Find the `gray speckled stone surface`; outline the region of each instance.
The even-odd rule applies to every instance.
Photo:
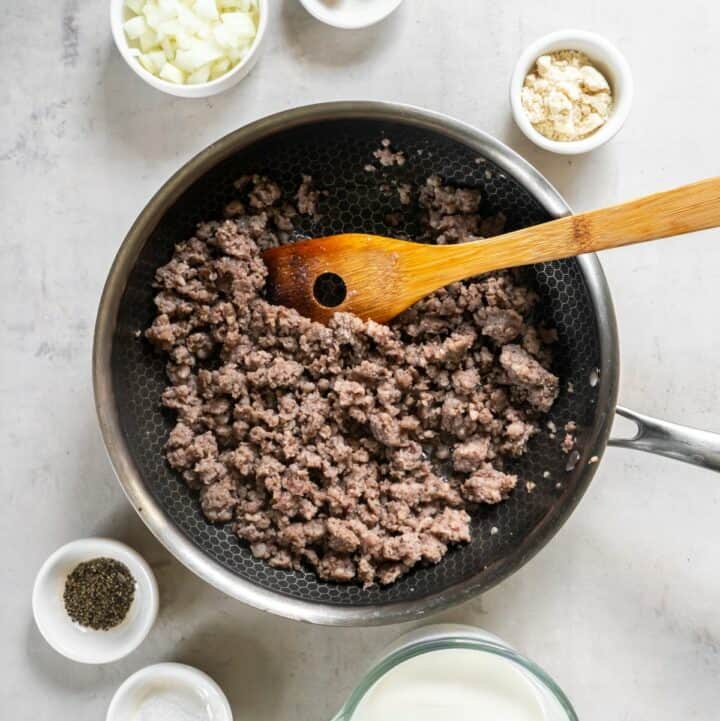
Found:
[[[148,88],[127,69],[112,45],[104,1],[6,2],[0,22],[0,57],[5,74],[0,112],[0,189],[4,218],[0,247],[0,451],[5,512],[0,529],[0,586],[2,593],[0,716],[15,721],[93,720],[102,718],[113,691],[128,674],[148,663],[175,658],[210,671],[229,693],[237,719],[312,721],[331,717],[376,650],[404,629],[336,630],[311,627],[263,615],[219,594],[190,575],[155,542],[126,503],[105,456],[95,421],[90,378],[91,337],[96,305],[107,270],[126,230],[150,195],[180,164],[217,137],[252,119],[297,104],[339,98],[393,99],[441,110],[493,132],[536,164],[577,208],[589,208],[718,173],[720,91],[715,81],[720,12],[710,0],[687,0],[680,9],[667,3],[557,0],[551,3],[408,0],[390,20],[370,30],[346,34],[318,24],[293,0],[272,0],[272,21],[264,56],[252,76],[221,97],[205,101],[176,100]],[[720,670],[720,479],[707,472],[648,456],[610,450],[580,508],[550,546],[503,586],[436,619],[476,623],[504,637],[548,669],[572,697],[583,721],[646,721],[708,720],[717,717]],[[622,401],[640,410],[720,431],[720,348],[717,307],[720,282],[720,232],[606,253],[603,259],[616,302],[622,341]],[[142,648],[120,663],[94,668],[67,662],[48,647],[35,629],[29,606],[34,573],[47,555],[66,540],[100,533],[126,540],[147,556],[158,576],[163,601],[157,625]],[[570,160],[541,153],[523,139],[508,117],[507,84],[515,57],[532,38],[569,24],[602,32],[624,48],[634,72],[638,92],[628,126],[614,142],[589,156]]]

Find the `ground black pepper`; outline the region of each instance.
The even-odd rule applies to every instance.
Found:
[[[127,566],[117,560],[101,557],[80,563],[69,575],[66,581],[63,597],[65,608],[72,620],[84,626],[99,630],[109,630],[123,621],[133,601],[135,592],[135,581]]]

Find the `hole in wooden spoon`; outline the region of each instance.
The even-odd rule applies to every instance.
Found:
[[[335,307],[341,304],[345,299],[347,295],[347,288],[345,283],[339,275],[330,272],[326,272],[318,276],[313,287],[313,293],[316,300],[322,305],[326,307]]]

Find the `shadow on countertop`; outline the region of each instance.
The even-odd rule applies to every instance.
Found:
[[[179,98],[160,91],[147,84],[130,69],[113,44],[110,40],[98,54],[98,63],[102,65],[102,76],[99,89],[90,96],[91,109],[89,113],[94,122],[102,123],[106,137],[111,138],[101,149],[107,162],[135,163],[139,177],[149,176],[158,181],[172,172],[205,147],[227,133],[255,119],[251,109],[260,107],[263,88],[267,80],[257,66],[238,84],[221,94],[207,98]]]
[[[267,649],[240,626],[234,629],[228,619],[224,619],[224,623],[217,623],[218,619],[208,618],[207,622],[188,637],[180,640],[170,660],[194,666],[206,672],[222,687],[227,696],[236,719],[254,719],[273,718],[280,707],[287,704],[283,697],[283,670],[279,665],[282,661],[271,656]],[[268,693],[269,688],[273,689],[274,693]]]
[[[618,200],[608,194],[608,189],[616,189],[619,170],[617,163],[617,155],[611,144],[598,148],[594,152],[581,155],[561,155],[543,150],[530,141],[522,132],[508,112],[504,127],[497,137],[529,162],[545,176],[563,196],[575,211],[589,209],[585,207],[573,207],[575,198],[597,195],[601,198],[598,207],[610,204]],[[599,193],[587,193],[588,186],[598,189]]]

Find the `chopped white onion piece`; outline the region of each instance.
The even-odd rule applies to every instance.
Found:
[[[179,20],[175,20],[169,20],[161,23],[158,29],[158,36],[162,42],[166,38],[168,38],[176,43],[177,47],[188,48],[192,46],[194,42],[193,34],[186,29]]]
[[[178,19],[171,19],[161,22],[157,28],[158,33],[165,37],[175,37],[184,30]]]
[[[128,38],[135,40],[141,37],[148,29],[145,19],[141,16],[138,15],[125,22],[124,28]]]
[[[149,59],[148,55],[141,54],[139,57],[139,60],[142,66],[150,73],[154,75],[158,73],[159,71],[155,64]]]
[[[197,41],[197,36],[187,32],[183,32],[176,37],[177,47],[186,50],[192,49],[195,45]]]
[[[232,49],[228,52],[228,56],[232,64],[236,64],[240,62],[245,56],[247,50],[247,46],[236,49]]]
[[[175,59],[175,63],[178,67],[187,72],[193,72],[202,66],[213,62],[223,57],[223,51],[216,46],[209,43],[203,43],[199,42],[194,44],[189,50],[178,49]]]
[[[155,50],[145,55],[150,61],[150,62],[155,65],[157,74],[161,70],[162,66],[167,62],[167,56],[163,50]]]
[[[125,0],[125,7],[133,14],[124,24],[130,52],[147,71],[173,83],[201,84],[222,76],[245,58],[257,33],[258,0]]]
[[[249,13],[237,12],[228,12],[221,15],[222,22],[230,31],[239,36],[245,38],[250,38],[255,36],[256,30],[252,17]]]
[[[139,38],[140,48],[143,53],[146,53],[150,51],[159,44],[159,40],[157,34],[153,30],[149,29]]]
[[[205,25],[204,21],[196,15],[189,9],[182,5],[178,5],[178,19],[186,29],[194,33],[202,30]]]
[[[161,23],[168,19],[166,15],[160,11],[156,4],[149,2],[145,4],[143,11],[143,15],[148,26],[156,31]]]
[[[219,4],[221,8],[232,8],[237,9],[243,12],[247,12],[254,8],[254,3],[249,0],[219,0]]]
[[[214,63],[211,69],[211,75],[213,79],[215,79],[225,74],[230,66],[230,61],[226,58],[225,58]]]
[[[161,78],[177,84],[183,84],[185,80],[185,76],[183,72],[171,63],[167,62],[160,71],[159,76]]]
[[[196,0],[192,8],[196,15],[207,20],[217,20],[219,17],[218,9],[215,0]]]
[[[198,69],[187,77],[187,84],[200,84],[208,82],[210,78],[210,65],[205,65]]]
[[[236,48],[240,46],[243,40],[237,35],[233,33],[223,24],[218,24],[213,27],[213,37],[215,42],[220,46],[226,48]]]
[[[165,13],[166,17],[176,17],[178,13],[178,7],[179,3],[175,0],[157,0],[160,10]]]
[[[161,43],[162,50],[165,56],[167,61],[171,61],[174,59],[176,50],[174,43],[168,38],[165,38]]]

